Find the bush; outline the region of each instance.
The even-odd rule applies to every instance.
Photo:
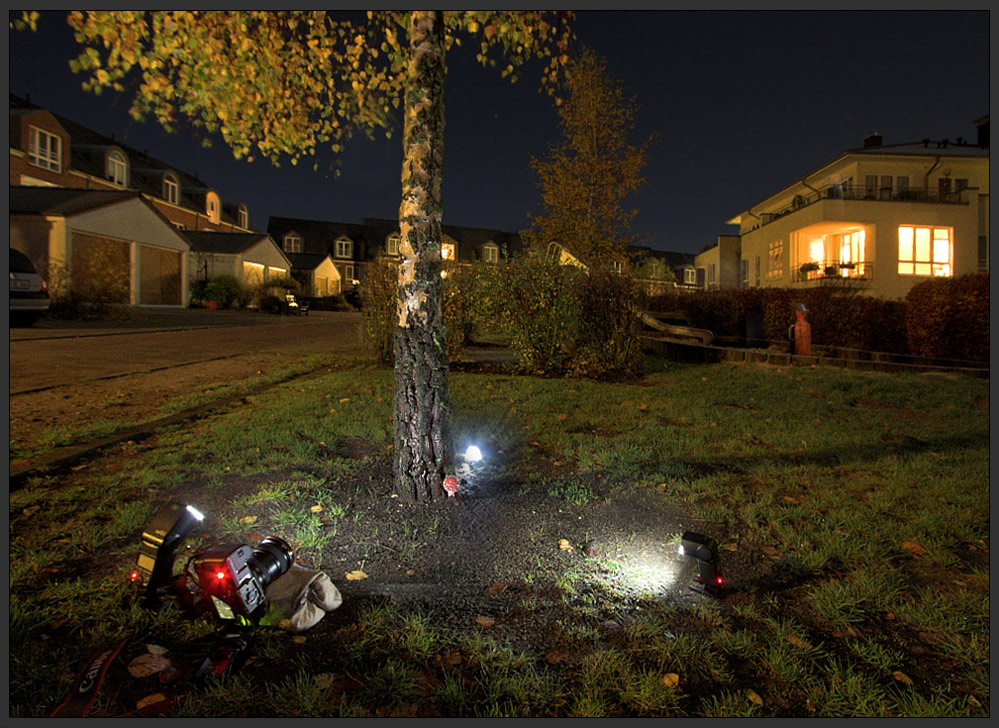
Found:
[[[233,275],[223,274],[212,278],[204,288],[202,300],[217,302],[220,308],[227,308],[236,303],[240,302],[243,291],[243,283]]]
[[[907,343],[912,354],[921,356],[983,362],[989,361],[989,277],[986,272],[959,276],[951,279],[944,278],[927,280],[912,287],[906,298],[906,321]]]
[[[540,255],[528,254],[504,263],[490,265],[481,269],[477,280],[475,302],[477,316],[485,318],[505,331],[524,368],[536,374],[598,377],[615,376],[636,371],[640,358],[639,334],[642,326],[636,314],[644,305],[639,288],[630,278],[607,272],[586,273],[577,267],[546,262]]]
[[[130,272],[120,265],[113,254],[100,249],[86,259],[85,265],[80,265],[71,278],[67,269],[60,267],[55,269],[48,284],[51,292],[49,316],[66,319],[127,319],[131,315],[128,308],[130,296]]]
[[[315,297],[310,300],[310,309],[320,311],[353,311],[354,307],[350,305],[342,294],[334,294],[329,296]]]

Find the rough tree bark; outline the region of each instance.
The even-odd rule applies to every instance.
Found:
[[[395,372],[394,422],[395,488],[400,498],[408,502],[423,502],[441,498],[445,469],[451,458],[449,382],[442,306],[441,251],[445,53],[444,17],[440,11],[412,11],[410,18],[410,56],[404,106],[402,196],[399,218],[401,236],[398,287],[398,321],[394,336]]]

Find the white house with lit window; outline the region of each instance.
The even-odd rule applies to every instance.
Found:
[[[823,286],[855,290],[866,295],[894,299],[903,299],[911,287],[924,279],[989,271],[989,169],[988,116],[978,120],[978,139],[974,142],[963,139],[884,145],[880,135],[867,136],[862,147],[848,151],[731,218],[728,223],[740,226],[739,287],[800,287]]]

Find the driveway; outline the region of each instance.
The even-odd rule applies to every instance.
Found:
[[[277,350],[290,355],[356,351],[362,348],[362,322],[360,313],[313,311],[307,316],[286,316],[240,311],[209,311],[201,309],[136,309],[128,320],[99,322],[44,320],[32,328],[10,329],[10,393],[14,394],[113,376],[157,370],[180,365]]]

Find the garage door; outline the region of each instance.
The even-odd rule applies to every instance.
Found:
[[[182,253],[175,251],[147,246],[140,246],[140,252],[140,305],[182,305],[182,284],[181,273]]]
[[[128,304],[130,297],[130,243],[121,240],[74,232],[72,235],[70,265],[70,278],[72,291],[86,300],[94,302]]]

